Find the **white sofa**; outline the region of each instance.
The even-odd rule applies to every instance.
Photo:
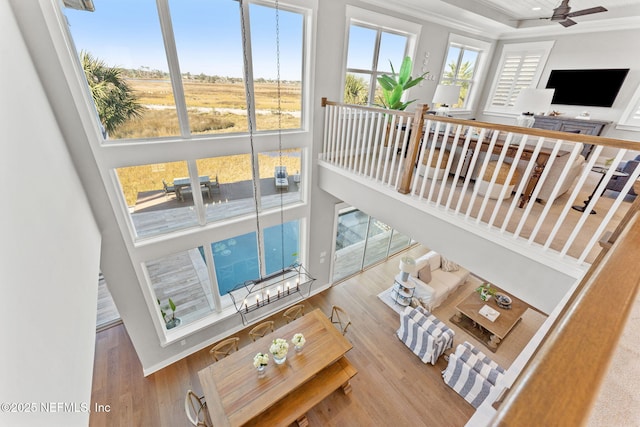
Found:
[[[414,296],[426,310],[431,311],[437,307],[454,291],[468,279],[469,271],[461,267],[454,263],[442,258],[440,254],[431,251],[416,259],[416,270],[412,275],[416,285]]]

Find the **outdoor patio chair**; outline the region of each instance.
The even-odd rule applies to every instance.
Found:
[[[280,189],[284,189],[288,188],[288,176],[286,168],[286,166],[277,166],[276,165],[274,174],[275,180],[275,184],[276,188]]]
[[[165,198],[168,199],[169,194],[173,193],[175,196],[176,191],[174,186],[169,186],[164,179],[162,180],[163,184],[163,189],[165,194]]]

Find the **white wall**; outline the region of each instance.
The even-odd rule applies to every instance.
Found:
[[[83,405],[90,405],[95,337],[97,285],[100,250],[100,234],[54,117],[27,50],[8,2],[0,2],[0,58],[0,129],[3,151],[0,161],[0,180],[3,184],[0,224],[0,290],[4,323],[0,356],[0,402],[35,403],[35,413],[12,413],[0,410],[0,426],[79,426],[88,424],[89,414]],[[72,405],[67,407],[54,407],[57,413],[49,413],[39,404],[52,402]]]
[[[607,31],[588,33],[573,34],[569,31],[564,35],[516,40],[502,41],[498,43],[489,73],[490,78],[486,85],[478,113],[478,119],[487,121],[512,124],[514,120],[490,116],[483,116],[480,112],[484,107],[500,55],[504,43],[515,43],[552,40],[556,41],[543,71],[538,87],[544,88],[552,69],[622,68],[630,68],[630,71],[612,108],[571,106],[563,105],[552,105],[552,110],[556,110],[569,117],[574,117],[584,111],[589,111],[592,119],[612,121],[603,134],[605,136],[636,141],[640,141],[640,132],[617,130],[614,125],[620,120],[623,113],[640,82],[640,56],[636,54],[640,49],[640,29],[635,30]],[[584,90],[598,90],[597,86]]]

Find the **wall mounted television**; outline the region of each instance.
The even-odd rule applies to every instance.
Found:
[[[562,70],[552,70],[549,77],[546,87],[555,89],[552,101],[552,104],[604,107],[611,107],[629,71],[628,67],[627,69],[584,69]]]

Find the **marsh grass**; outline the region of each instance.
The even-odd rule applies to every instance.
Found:
[[[186,81],[183,84],[188,112],[191,134],[205,134],[246,132],[248,128],[246,114],[246,98],[243,83],[214,83]],[[128,82],[138,97],[138,103],[154,107],[144,109],[142,117],[127,122],[110,135],[110,139],[152,138],[181,135],[171,84],[168,80],[129,79]],[[299,83],[281,84],[281,107],[283,112],[280,123],[278,119],[277,84],[259,81],[256,85],[255,93],[257,114],[256,118],[258,130],[278,129],[279,123],[283,129],[295,129],[301,127],[301,87]],[[170,186],[174,178],[189,176],[186,162],[167,163],[118,168],[117,173],[128,206],[134,206],[140,192],[163,190],[163,178]],[[250,154],[237,155],[197,160],[198,175],[209,175],[212,179],[217,176],[221,184],[243,181],[252,179]],[[283,151],[282,163],[277,155],[259,154],[259,174],[261,178],[273,177],[275,166],[281,164],[286,166],[291,175],[302,169],[298,150]],[[208,110],[215,107],[234,110],[221,112]],[[235,110],[240,110],[238,115]]]

